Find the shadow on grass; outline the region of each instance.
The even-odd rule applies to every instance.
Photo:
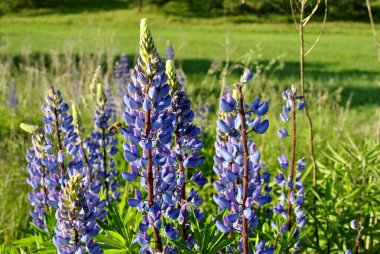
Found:
[[[310,81],[316,85],[320,85],[330,91],[334,91],[341,87],[343,87],[341,104],[345,105],[348,99],[352,96],[351,106],[354,107],[372,104],[380,106],[380,88],[377,84],[380,79],[380,73],[373,71],[368,71],[351,69],[336,71],[330,71],[328,65],[320,63],[307,63],[305,74],[307,78],[306,82]],[[183,59],[178,62],[189,79],[200,83],[207,74],[209,69],[213,62],[208,59]],[[290,83],[299,81],[299,64],[296,62],[284,62],[284,68],[281,70],[268,70],[268,77],[273,80],[276,86],[287,85],[283,82]],[[30,63],[43,61],[48,70],[51,64],[51,55],[35,52],[27,57],[20,55],[0,55],[0,60],[11,57],[11,58],[16,69],[19,69],[26,61]],[[101,64],[103,71],[106,72],[108,68],[113,68],[113,66],[107,66],[107,55],[102,55],[99,60],[97,53],[89,56],[96,58]],[[134,55],[128,55],[130,62],[130,66],[133,66],[136,58]],[[80,64],[80,56],[77,54],[72,57],[75,59],[76,64]],[[194,87],[193,91],[197,94],[202,90],[201,86]],[[238,79],[241,73],[233,72],[234,78]],[[263,61],[258,64],[268,66],[268,61]],[[114,63],[119,60],[119,56],[113,56]],[[63,54],[59,56],[64,61],[67,56]],[[220,72],[216,71],[213,75],[220,77]],[[214,88],[211,93],[220,94]]]

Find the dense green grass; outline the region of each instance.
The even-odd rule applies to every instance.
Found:
[[[93,72],[98,64],[102,64],[106,80],[113,73],[110,67],[119,53],[125,53],[133,59],[137,54],[140,17],[148,17],[159,52],[163,56],[167,39],[173,43],[179,62],[187,76],[186,88],[194,104],[210,103],[213,108],[208,118],[211,124],[206,128],[206,149],[207,161],[202,169],[209,178],[213,176],[212,168],[215,110],[221,86],[221,71],[228,57],[233,68],[234,64],[247,64],[258,73],[246,93],[251,98],[259,94],[270,100],[271,108],[269,116],[271,127],[268,134],[256,140],[270,169],[275,168],[277,154],[289,150],[288,144],[277,141],[275,132],[280,126],[278,115],[281,110],[280,90],[299,80],[298,51],[298,33],[293,23],[271,23],[252,17],[228,17],[213,19],[190,19],[167,17],[152,13],[138,13],[133,10],[119,10],[70,14],[59,14],[45,10],[6,15],[0,18],[0,137],[1,141],[0,170],[0,211],[7,211],[0,213],[0,241],[10,242],[21,235],[14,229],[19,225],[26,226],[28,207],[25,162],[25,149],[30,143],[28,136],[20,132],[18,126],[20,122],[42,123],[39,107],[43,102],[47,87],[53,84],[62,90],[66,101],[78,102],[84,115],[86,128],[90,132],[92,112],[87,102],[73,98],[71,70],[77,61],[81,89],[84,97]],[[306,78],[310,96],[309,102],[316,130],[316,147],[318,160],[325,163],[326,143],[334,147],[349,135],[359,142],[365,138],[375,139],[377,134],[378,110],[380,103],[380,76],[374,41],[368,24],[356,23],[328,23],[319,44],[306,59]],[[11,111],[6,106],[8,97],[6,85],[12,80],[17,82],[19,106]],[[307,154],[307,130],[304,116],[300,115],[300,153]],[[320,27],[319,23],[312,23],[306,29],[307,46],[317,37]],[[237,78],[237,70],[227,77],[228,84]],[[204,194],[212,192],[210,185]],[[206,200],[211,198],[205,195]]]

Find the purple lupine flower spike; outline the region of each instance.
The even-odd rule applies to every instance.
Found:
[[[66,103],[64,103],[60,91],[53,88],[55,87],[50,87],[48,95],[46,98],[46,104],[42,106],[42,110],[45,114],[43,119],[45,126],[45,131],[47,135],[53,135],[56,139],[56,144],[58,148],[60,172],[60,183],[64,185],[68,176],[67,167],[65,164],[66,157],[65,148],[67,153],[71,154],[75,153],[76,146],[71,146],[72,142],[75,138],[74,128],[72,124],[73,116],[68,115],[69,105]]]
[[[228,92],[221,98],[219,105],[220,109],[217,124],[217,134],[215,146],[216,150],[216,154],[214,157],[214,171],[218,176],[219,180],[213,184],[219,193],[214,196],[214,201],[217,203],[219,211],[227,209],[228,213],[224,216],[222,221],[217,221],[216,225],[221,232],[233,234],[236,233],[242,233],[242,238],[239,242],[238,247],[239,251],[248,251],[248,237],[251,233],[258,223],[258,212],[260,207],[271,201],[268,184],[270,176],[268,172],[261,173],[261,169],[266,165],[260,161],[260,154],[252,140],[248,138],[248,133],[253,132],[260,134],[265,132],[269,126],[269,122],[262,119],[268,109],[269,104],[266,102],[260,104],[258,99],[251,103],[251,109],[245,104],[244,97],[241,90],[243,84],[249,81],[253,76],[250,70],[246,69],[241,79],[241,84],[235,85],[237,90],[237,97]]]
[[[203,146],[203,142],[199,140],[200,129],[192,123],[194,117],[194,113],[191,109],[191,102],[187,97],[184,87],[180,84],[177,78],[174,63],[171,59],[166,62],[166,72],[168,76],[168,82],[172,89],[172,96],[173,98],[171,108],[175,115],[174,127],[175,125],[174,134],[175,146],[173,150],[175,152],[177,164],[179,171],[177,182],[179,186],[177,189],[177,193],[180,198],[181,207],[180,210],[180,219],[182,226],[182,237],[186,243],[187,242],[188,236],[188,229],[187,222],[189,218],[189,214],[187,211],[191,206],[200,217],[203,213],[200,213],[198,208],[201,204],[202,200],[198,198],[198,192],[192,190],[189,195],[189,198],[186,194],[186,182],[188,181],[186,178],[186,168],[195,168],[201,165],[204,161],[204,157],[198,155],[199,151]],[[196,171],[194,175],[189,179],[196,185],[202,187],[207,183],[207,180],[200,171]],[[193,200],[192,196],[197,198]]]
[[[30,213],[33,218],[33,223],[42,229],[46,230],[45,217],[46,214],[51,208],[56,206],[58,201],[58,191],[57,187],[59,178],[57,174],[58,172],[58,164],[57,157],[52,154],[52,142],[45,134],[44,130],[38,127],[22,123],[20,127],[32,135],[32,140],[33,146],[28,149],[26,158],[28,163],[27,168],[29,175],[27,182],[34,189],[28,196],[29,200],[34,208],[34,210]]]
[[[143,226],[139,227],[139,232],[135,241],[141,245],[140,253],[163,251],[160,229],[164,228],[168,238],[173,236],[171,226],[165,225],[162,217],[166,217],[168,221],[175,219],[180,208],[172,198],[175,194],[177,186],[177,173],[174,164],[176,159],[170,148],[171,137],[174,130],[173,122],[176,116],[170,112],[171,97],[169,93],[170,88],[167,82],[167,77],[153,41],[146,19],[142,19],[140,26],[140,51],[136,66],[131,74],[132,81],[128,85],[128,90],[124,97],[125,107],[124,117],[127,127],[120,130],[126,141],[123,145],[125,159],[130,163],[130,172],[123,172],[123,178],[131,182],[139,176],[140,180],[141,190],[148,192],[145,199],[136,190],[136,199],[129,199],[128,203],[137,208],[143,215]],[[148,228],[152,228],[155,245],[155,251],[150,244],[151,238],[147,232]]]
[[[118,98],[116,98],[118,106],[118,108],[123,108],[124,104],[124,95],[127,91],[129,82],[131,81],[129,60],[127,56],[128,55],[123,54],[122,56],[121,54],[119,61],[115,64],[114,73],[115,86],[115,90],[118,91]],[[117,115],[121,114],[122,116],[123,111],[119,112],[117,112]]]
[[[9,108],[14,110],[17,106],[19,102],[18,97],[16,81],[14,80],[13,80],[11,85],[9,85],[7,86],[8,100],[8,106]]]
[[[58,254],[75,253],[83,253],[87,252],[93,254],[101,254],[103,252],[96,243],[93,238],[97,235],[100,229],[95,220],[98,208],[95,203],[100,199],[87,188],[86,188],[81,174],[76,174],[71,177],[67,184],[60,194],[58,208],[56,212],[57,225],[54,230],[56,234],[53,238],[53,243],[57,248]]]
[[[119,197],[120,193],[117,189],[120,184],[117,180],[119,173],[115,167],[116,162],[113,157],[118,151],[117,144],[118,140],[116,137],[116,131],[109,129],[112,123],[110,123],[112,116],[115,112],[109,103],[107,103],[108,99],[101,83],[97,84],[97,98],[95,115],[94,120],[94,130],[91,134],[91,136],[86,139],[85,146],[89,155],[89,162],[91,169],[91,190],[96,193],[98,193],[102,187],[106,196],[106,202],[113,202]]]
[[[297,226],[293,236],[294,242],[295,253],[301,253],[301,243],[298,239],[300,231],[306,224],[306,219],[305,212],[302,208],[305,201],[304,193],[305,185],[301,180],[302,172],[306,166],[305,158],[302,158],[295,164],[295,150],[296,144],[295,139],[293,139],[292,150],[290,161],[284,153],[278,157],[279,164],[282,172],[277,176],[275,178],[276,183],[283,190],[278,204],[275,205],[273,209],[275,216],[281,216],[280,222],[281,222],[280,230],[275,230],[279,234],[283,234],[291,229],[293,224]],[[285,105],[283,107],[283,111],[280,115],[281,120],[285,123],[292,119],[293,131],[292,135],[295,136],[296,114],[296,109],[302,110],[304,106],[303,98],[297,96],[297,91],[292,84],[292,87],[283,92],[282,96],[285,101]],[[281,138],[288,137],[288,131],[284,127],[278,131],[278,136]],[[289,172],[287,178],[285,173],[289,168]],[[296,170],[296,174],[294,177],[294,168]],[[290,113],[292,117],[288,117]]]

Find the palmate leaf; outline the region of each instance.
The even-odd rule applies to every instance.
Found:
[[[134,232],[126,227],[132,224],[133,220],[133,210],[127,209],[126,210],[125,214],[120,214],[121,210],[115,204],[111,204],[108,208],[107,219],[109,222],[109,224],[104,223],[103,221],[97,220],[98,225],[103,229],[94,239],[98,242],[102,249],[106,251],[105,253],[134,253],[133,250],[139,246],[136,244],[132,244]]]

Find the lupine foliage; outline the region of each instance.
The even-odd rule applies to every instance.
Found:
[[[366,249],[376,254],[379,232],[377,225],[376,198],[367,198],[377,193],[378,162],[379,149],[360,149],[351,141],[352,147],[342,146],[343,155],[328,146],[326,155],[337,170],[329,171],[329,165],[320,165],[327,178],[320,180],[325,199],[308,187],[305,180],[309,173],[306,159],[298,155],[297,147],[303,144],[297,141],[298,111],[306,106],[305,98],[298,96],[295,85],[281,94],[285,102],[279,119],[292,126],[281,127],[277,134],[285,144],[291,143],[291,153],[287,155],[289,150],[262,156],[260,138],[270,128],[269,120],[264,118],[272,114],[267,101],[262,101],[259,95],[249,103],[246,91],[257,91],[252,71],[245,67],[240,80],[224,93],[219,102],[213,168],[215,175],[208,181],[200,170],[205,159],[202,153],[203,144],[200,128],[194,124],[195,113],[186,92],[186,83],[175,64],[174,48],[168,43],[165,65],[159,55],[146,19],[142,19],[140,26],[139,54],[135,67],[130,71],[127,56],[122,56],[116,68],[114,86],[109,83],[105,90],[100,82],[89,90],[97,90],[92,102],[95,109],[93,130],[88,133],[81,127],[80,110],[74,104],[71,108],[64,102],[60,91],[51,86],[42,109],[44,127],[24,124],[20,127],[32,135],[32,145],[27,151],[27,182],[32,188],[29,199],[33,208],[31,228],[20,230],[33,236],[16,241],[13,246],[32,252],[85,253],[209,253],[300,253],[313,249],[321,253],[326,249],[315,245],[312,234],[307,229],[310,213],[308,199],[315,195],[323,206],[318,215],[319,226],[327,235],[327,252],[334,251],[350,253]],[[278,158],[278,173],[271,179],[270,170],[262,160],[263,156],[267,159]],[[337,196],[334,178],[342,182],[341,191],[352,191],[343,200]],[[118,158],[126,161],[127,168],[117,168]],[[212,195],[214,202],[204,202],[202,195]],[[333,216],[343,218],[342,226],[333,220]],[[123,107],[113,101],[123,97]],[[99,68],[93,80],[98,82],[100,73]],[[114,122],[120,117],[118,112],[122,112],[123,122]],[[121,145],[124,159],[117,156]],[[344,235],[346,239],[339,239],[337,231]],[[120,192],[121,185],[125,186],[124,192]],[[352,214],[359,219],[353,221]],[[349,224],[355,231],[349,230]]]

